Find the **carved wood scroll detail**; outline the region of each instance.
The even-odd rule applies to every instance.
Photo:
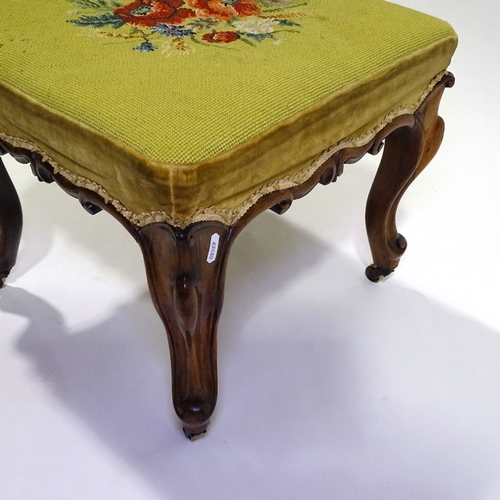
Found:
[[[218,319],[222,308],[226,263],[232,243],[241,230],[258,214],[269,208],[280,214],[285,213],[295,199],[305,196],[319,183],[325,185],[336,181],[343,171],[345,164],[355,163],[368,153],[377,155],[385,141],[383,157],[368,198],[366,214],[367,231],[374,261],[367,271],[367,275],[373,282],[393,271],[406,247],[406,240],[398,233],[395,220],[398,204],[407,188],[433,157],[440,145],[443,133],[443,120],[437,115],[439,102],[444,89],[453,85],[454,77],[447,73],[414,114],[400,116],[387,125],[367,144],[354,148],[346,148],[336,152],[302,185],[264,195],[231,227],[218,222],[197,222],[182,230],[165,223],[155,223],[141,227],[134,225],[97,194],[86,189],[75,186],[62,175],[55,173],[51,165],[38,153],[14,147],[0,140],[0,154],[7,152],[22,163],[30,163],[34,175],[41,181],[50,183],[55,181],[62,189],[77,199],[89,213],[94,214],[102,210],[109,212],[127,229],[140,245],[145,261],[149,287],[154,304],[165,326],[170,346],[172,378],[172,394],[175,411],[183,423],[185,434],[191,439],[205,432],[216,403],[217,395],[217,375],[216,336]],[[3,165],[0,160],[0,279],[4,280],[15,262],[22,224],[21,208],[14,188]]]

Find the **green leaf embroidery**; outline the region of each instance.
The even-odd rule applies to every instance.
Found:
[[[84,9],[105,10],[113,9],[119,7],[120,3],[116,1],[112,0],[69,0],[76,6]]]
[[[100,28],[106,26],[110,26],[114,28],[119,28],[125,24],[120,18],[111,13],[108,13],[97,16],[83,16],[78,19],[68,21],[78,26],[88,26],[96,28]]]

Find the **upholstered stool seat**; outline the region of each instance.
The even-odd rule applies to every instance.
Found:
[[[204,432],[215,405],[217,386],[216,359],[216,326],[222,303],[225,266],[231,242],[248,221],[268,207],[280,213],[319,182],[325,184],[337,178],[344,164],[356,161],[368,152],[377,153],[386,138],[386,150],[368,201],[367,226],[374,262],[366,274],[374,281],[394,270],[406,246],[404,238],[396,232],[395,213],[402,193],[437,152],[444,128],[436,110],[444,87],[453,85],[453,77],[446,72],[458,40],[452,28],[445,22],[383,0],[162,0],[40,0],[31,3],[3,2],[0,23],[0,150],[29,163],[40,180],[57,182],[93,213],[103,209],[113,214],[132,234],[143,248],[152,299],[165,324],[170,342],[175,408],[189,437]],[[21,229],[21,210],[13,187],[0,163],[0,278],[5,279],[15,262]]]

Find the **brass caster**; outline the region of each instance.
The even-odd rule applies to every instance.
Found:
[[[6,281],[7,278],[10,272],[11,271],[3,271],[5,272],[0,272],[0,288],[1,288],[5,285]]]
[[[198,439],[203,436],[207,432],[206,428],[200,432],[193,432],[183,427],[183,430],[184,434],[190,441],[194,441]]]
[[[377,283],[381,281],[386,277],[390,275],[394,270],[384,270],[380,268],[374,264],[372,264],[366,268],[365,273],[366,277],[373,283]]]

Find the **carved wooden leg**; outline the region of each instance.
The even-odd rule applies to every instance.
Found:
[[[416,112],[411,126],[397,128],[387,138],[381,162],[368,197],[366,212],[366,226],[374,263],[366,269],[366,275],[372,282],[377,282],[394,271],[407,247],[406,239],[398,232],[396,225],[396,214],[399,203],[406,190],[432,159],[438,150],[443,138],[444,122],[438,115],[438,108],[444,89],[453,85],[454,79],[452,75],[446,75],[440,83],[435,87]]]
[[[1,159],[0,160],[0,288],[4,285],[5,281],[16,261],[22,230],[22,214],[21,205],[17,193],[13,184]],[[0,154],[6,152],[0,147]]]
[[[215,407],[217,395],[217,358],[216,335],[218,320],[222,306],[226,264],[233,232],[232,228],[213,222],[205,222],[192,225],[183,230],[164,224],[153,224],[140,229],[138,239],[144,254],[150,290],[154,304],[166,328],[169,341],[171,361],[173,401],[176,413],[183,423],[185,435],[191,439],[205,432]]]

